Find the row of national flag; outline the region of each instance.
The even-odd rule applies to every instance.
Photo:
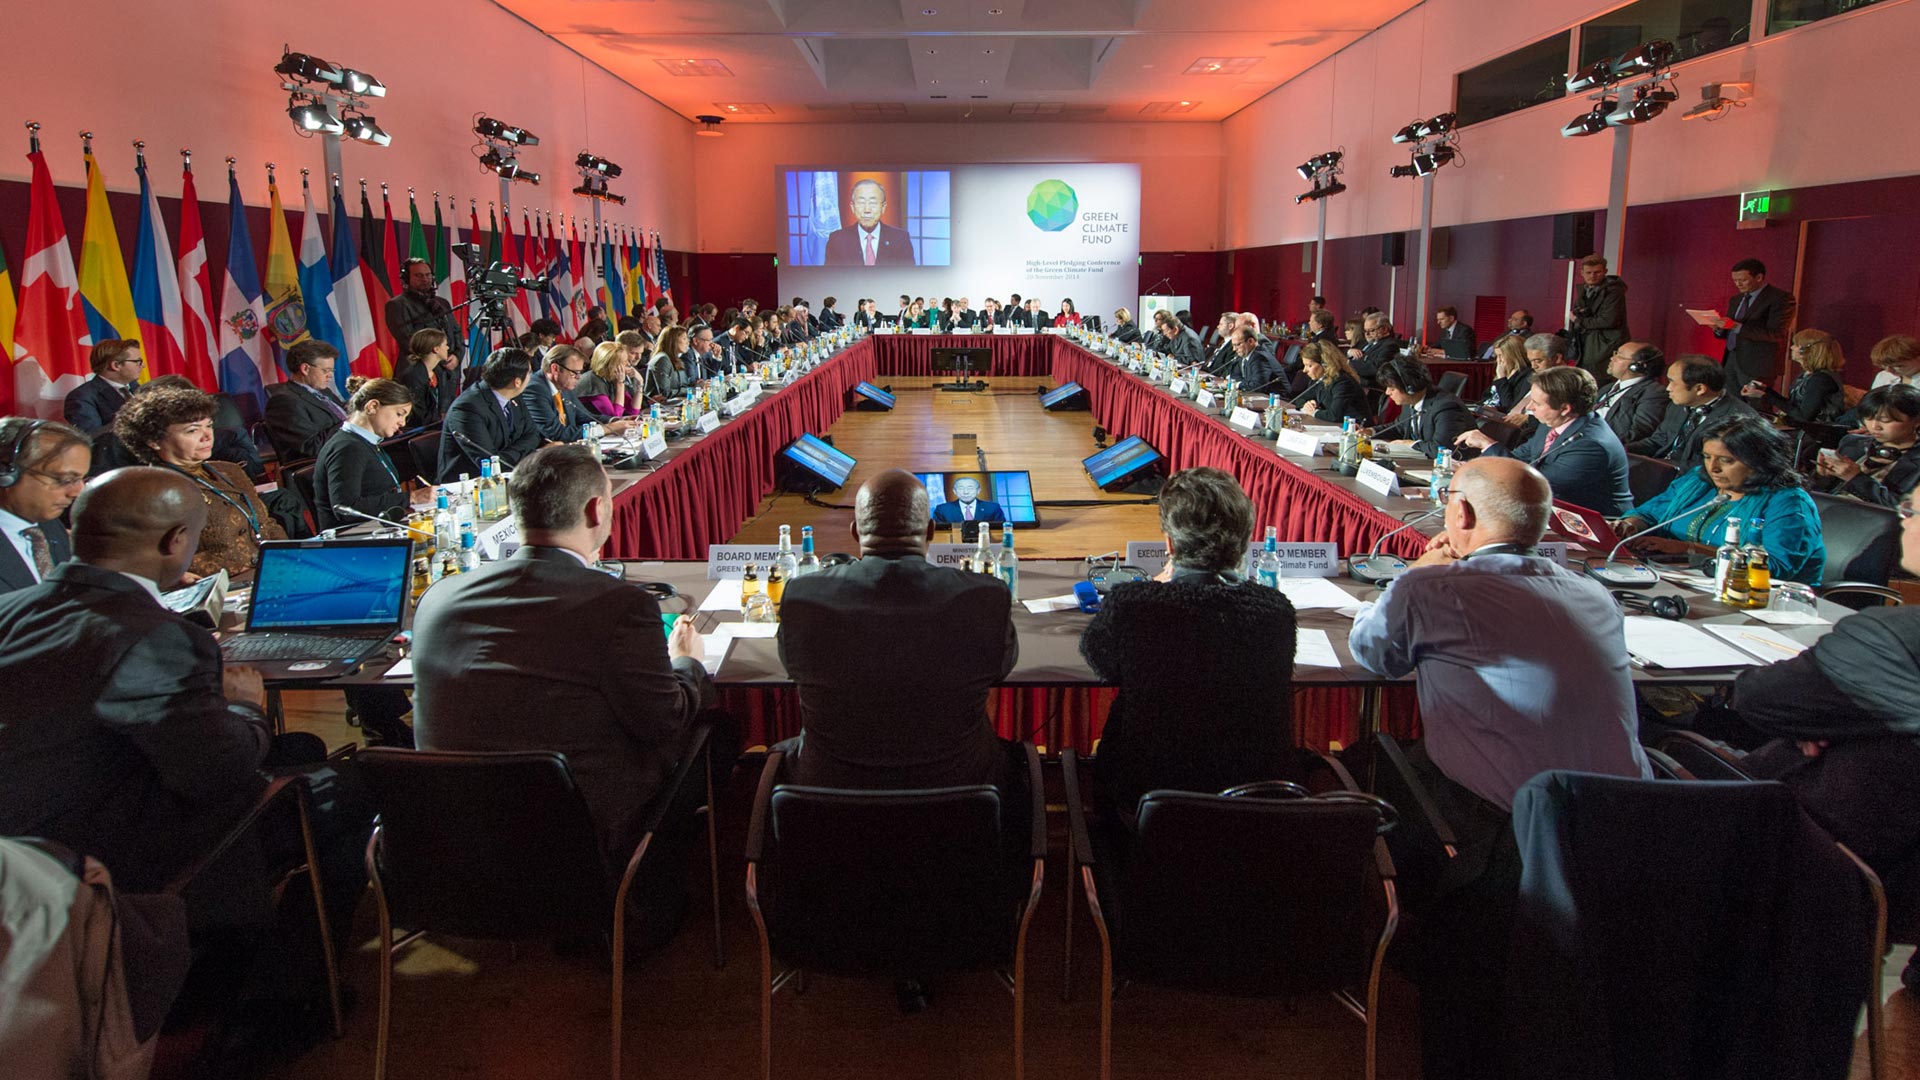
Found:
[[[332,228],[327,231],[303,169],[299,245],[294,246],[278,181],[268,169],[268,236],[264,277],[258,267],[237,172],[228,158],[229,242],[217,295],[190,160],[183,153],[182,202],[177,244],[169,237],[143,152],[135,155],[141,207],[131,263],[124,257],[108,205],[106,186],[89,140],[85,150],[86,197],[77,268],[37,132],[30,145],[31,191],[18,291],[2,252],[0,264],[0,413],[58,417],[65,395],[90,375],[88,357],[95,342],[121,337],[140,341],[145,364],[141,379],[179,373],[204,389],[264,398],[266,386],[284,380],[286,349],[312,337],[340,350],[334,378],[343,394],[350,375],[389,376],[408,345],[388,332],[384,312],[388,301],[406,289],[403,267],[417,257],[432,267],[436,294],[451,305],[468,339],[469,362],[485,357],[479,321],[467,318],[463,238],[481,245],[484,256],[546,286],[521,290],[508,305],[511,332],[523,335],[537,318],[553,319],[570,339],[586,328],[588,308],[600,304],[613,316],[672,295],[659,234],[617,225],[591,226],[583,237],[580,222],[522,208],[520,230],[489,207],[488,233],[482,234],[475,201],[462,237],[455,199],[447,202],[450,221],[434,198],[430,230],[409,190],[407,223],[396,222],[385,184],[378,215],[361,180],[356,227],[338,176],[320,194]]]

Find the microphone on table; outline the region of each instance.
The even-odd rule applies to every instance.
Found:
[[[1384,543],[1393,536],[1421,522],[1444,512],[1444,504],[1425,511],[1378,538],[1371,548],[1367,556],[1357,560],[1349,559],[1349,576],[1355,580],[1367,585],[1385,585],[1404,573],[1410,568],[1406,561],[1395,556],[1380,554]]]
[[[1598,567],[1588,563],[1587,573],[1610,588],[1645,588],[1658,584],[1658,574],[1644,563],[1626,566],[1616,565],[1616,555],[1635,537],[1644,536],[1664,526],[1728,502],[1730,497],[1722,492],[1709,501],[1653,525],[1632,536],[1621,539],[1609,553],[1605,561]]]
[[[403,523],[359,511],[354,508],[335,503],[331,505],[331,509],[338,514],[346,515],[362,519],[397,529],[411,531],[411,527]]]
[[[482,446],[457,429],[443,426],[443,433],[450,435],[464,447],[476,455],[474,459],[476,464],[484,458],[495,456],[493,452]]]

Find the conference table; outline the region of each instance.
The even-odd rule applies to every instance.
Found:
[[[644,469],[615,471],[615,522],[606,553],[630,578],[671,583],[682,595],[665,609],[693,611],[712,588],[706,574],[707,545],[726,543],[774,489],[776,453],[801,433],[824,434],[844,410],[854,383],[881,375],[880,367],[940,340],[943,335],[884,335],[858,340],[708,434],[680,441]],[[1234,473],[1255,503],[1257,531],[1273,524],[1284,542],[1332,542],[1349,558],[1376,548],[1408,558],[1419,555],[1428,537],[1407,522],[1433,509],[1426,498],[1382,494],[1339,472],[1331,457],[1280,452],[1270,437],[1250,433],[1059,335],[977,336],[974,342],[999,352],[1047,359],[1046,375],[1085,387],[1094,417],[1117,437],[1140,435],[1163,454],[1169,471],[1210,464]],[[1074,610],[1035,614],[1016,604],[1014,618],[1021,646],[1019,663],[991,696],[989,712],[1002,736],[1032,739],[1051,750],[1092,747],[1114,695],[1080,659],[1077,642],[1089,617]],[[1292,718],[1297,739],[1303,746],[1351,745],[1377,728],[1410,738],[1420,730],[1411,679],[1383,679],[1356,665],[1345,646],[1350,616],[1332,608],[1300,607],[1300,627],[1327,632],[1332,654],[1323,665],[1295,662]],[[799,702],[769,637],[731,637],[741,618],[736,612],[697,612],[696,627],[733,639],[714,672],[724,705],[740,719],[749,745],[769,744],[799,731]],[[1022,560],[1021,599],[1065,596],[1086,573],[1084,562]],[[1641,668],[1635,681],[1696,685],[1730,682],[1737,670],[1670,672]],[[1747,617],[1696,592],[1688,594],[1695,622],[1744,621]],[[384,678],[397,649],[331,685],[406,682]],[[1378,590],[1341,577],[1328,579],[1355,605],[1378,595]],[[1808,643],[1827,627],[1809,626],[1782,631]],[[1848,612],[1825,603],[1821,613],[1831,621]],[[1657,591],[1682,593],[1680,586],[1662,584]]]

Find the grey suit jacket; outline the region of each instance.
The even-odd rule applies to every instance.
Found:
[[[624,863],[638,840],[643,814],[671,770],[688,725],[713,699],[713,684],[696,658],[669,659],[658,603],[644,590],[583,565],[573,554],[555,548],[523,547],[515,556],[437,583],[423,596],[414,619],[415,735],[420,749],[459,751],[554,751],[563,754],[593,814],[609,855]]]
[[[865,557],[850,565],[832,568],[789,582],[782,601],[778,643],[783,663],[799,688],[803,733],[789,767],[796,783],[849,788],[921,788],[997,782],[1006,759],[984,712],[988,693],[1012,668],[1018,656],[1009,591],[995,578],[931,565],[923,557]]]
[[[38,583],[31,570],[11,542],[0,541],[0,594],[30,587]],[[59,519],[41,523],[42,530],[48,542],[49,554],[56,568],[71,559],[71,547],[67,531]]]

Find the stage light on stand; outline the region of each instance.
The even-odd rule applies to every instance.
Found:
[[[1296,205],[1329,197],[1343,193],[1347,190],[1347,186],[1336,180],[1323,185],[1317,185],[1311,190],[1296,196]]]
[[[1441,114],[1427,120],[1419,122],[1413,126],[1415,136],[1422,139],[1430,138],[1434,136],[1445,134],[1454,130],[1456,126],[1456,114],[1450,112]]]
[[[357,112],[350,113],[343,117],[344,134],[348,137],[373,145],[384,146],[391,145],[391,136],[379,127],[372,116]]]
[[[504,152],[498,147],[490,147],[480,158],[480,163],[483,168],[494,173],[504,179],[535,184],[540,183],[540,174],[523,169],[514,155]]]
[[[345,130],[343,122],[323,104],[312,98],[303,99],[297,95],[289,99],[288,114],[301,133],[340,134]]]
[[[1389,172],[1391,178],[1409,178],[1419,175],[1412,164],[1391,166]]]
[[[619,165],[582,150],[577,156],[575,164],[583,173],[590,172],[607,179],[618,178],[623,171]]]
[[[1607,129],[1607,118],[1616,105],[1615,99],[1603,98],[1590,110],[1579,115],[1562,127],[1561,132],[1563,137],[1581,137],[1596,134]]]
[[[1632,101],[1622,103],[1605,117],[1609,125],[1619,127],[1644,123],[1659,116],[1678,96],[1673,90],[1656,84],[1649,84],[1638,88]]]
[[[1415,130],[1415,125],[1409,124],[1401,128],[1391,139],[1393,144],[1402,145],[1417,141],[1419,137]]]
[[[291,52],[283,47],[283,56],[273,70],[291,81],[306,83],[323,83],[339,87],[344,80],[344,72],[339,66],[308,54]]]
[[[369,74],[349,68],[340,69],[342,77],[340,85],[348,93],[356,96],[385,97],[387,90],[383,83]]]
[[[483,115],[476,118],[473,129],[476,134],[489,141],[512,144],[518,146],[535,146],[539,144],[539,138],[523,128],[513,126]]]

